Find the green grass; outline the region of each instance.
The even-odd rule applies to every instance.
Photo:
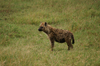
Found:
[[[98,0],[94,1],[94,0],[51,0],[50,1],[44,0],[35,0],[37,1],[31,0],[4,0],[2,1],[0,0],[0,66],[100,66],[100,1]],[[53,26],[54,27],[71,31],[74,35],[75,39],[74,49],[69,51],[67,50],[68,48],[66,43],[61,44],[55,42],[54,52],[50,51],[50,42],[48,38],[45,33],[37,31],[41,22],[46,22]]]

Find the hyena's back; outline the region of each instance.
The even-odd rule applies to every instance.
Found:
[[[73,38],[74,38],[72,33],[66,30],[58,29],[53,29],[52,32],[53,32],[53,36],[56,42],[63,43],[67,40]],[[72,43],[74,43],[73,41]]]

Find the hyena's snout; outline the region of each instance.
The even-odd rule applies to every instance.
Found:
[[[37,30],[39,31],[42,31],[43,27],[41,27]]]

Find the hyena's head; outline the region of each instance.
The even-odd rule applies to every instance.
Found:
[[[45,31],[45,29],[47,25],[47,23],[46,22],[42,22],[40,25],[39,29],[37,30],[41,31]]]

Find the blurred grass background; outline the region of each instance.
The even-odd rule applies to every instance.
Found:
[[[98,0],[53,0],[48,1],[46,0],[0,0],[0,66],[100,66],[100,1]],[[68,51],[67,49],[67,45],[66,43],[62,44],[58,43],[55,42],[55,47],[53,52],[50,51],[50,44],[49,40],[46,35],[42,32],[38,32],[38,29],[41,22],[46,22],[56,28],[68,30],[74,33],[75,39],[74,50]]]

